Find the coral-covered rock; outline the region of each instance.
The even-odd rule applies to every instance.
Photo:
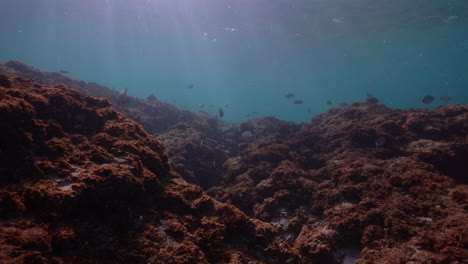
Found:
[[[184,122],[206,118],[206,115],[182,110],[174,106],[156,99],[150,101],[128,96],[125,104],[118,104],[119,93],[120,92],[92,82],[89,83],[72,79],[58,72],[42,72],[34,68],[16,61],[7,61],[0,64],[0,74],[22,76],[29,79],[33,79],[40,84],[47,85],[54,85],[63,84],[74,88],[89,95],[101,98],[106,98],[111,102],[114,108],[142,125],[148,133],[155,135],[165,131],[168,127],[176,124],[180,122]],[[0,86],[7,87],[9,86],[7,78],[4,77],[0,79]]]
[[[299,263],[299,255],[290,247],[282,247],[283,241],[275,235],[276,230],[269,224],[250,218],[233,206],[221,203],[203,193],[202,188],[187,183],[171,169],[165,149],[159,141],[147,134],[141,126],[112,109],[108,100],[88,96],[63,85],[47,86],[19,77],[0,76],[10,84],[0,87],[0,241],[0,258],[2,263],[226,263],[252,261],[256,263]]]
[[[248,121],[238,124],[228,124],[218,119],[212,118],[187,122],[182,122],[176,125],[169,127],[167,131],[159,135],[158,139],[162,140],[169,151],[171,163],[176,171],[187,181],[199,185],[205,189],[212,187],[217,185],[225,174],[224,163],[230,158],[236,157],[243,154],[249,148],[256,148],[268,135],[276,133],[283,127],[288,127],[288,133],[299,127],[290,122],[282,121],[272,117],[265,117]],[[277,149],[281,152],[284,149]]]
[[[450,105],[433,110],[393,110],[377,104],[356,103],[346,107],[332,110],[314,117],[311,124],[286,131],[279,130],[260,140],[254,140],[241,156],[230,158],[225,164],[227,171],[220,184],[210,189],[208,193],[219,200],[229,202],[255,218],[272,223],[286,244],[298,252],[305,263],[350,263],[355,260],[360,263],[463,263],[468,257],[466,246],[468,239],[468,227],[466,205],[468,171],[464,168],[468,161],[468,106]]]
[[[224,147],[223,140],[223,134],[219,127],[220,121],[213,118],[199,121],[183,122],[171,127],[157,138],[164,142],[170,154],[170,161],[176,171],[188,182],[197,184],[204,188],[208,188],[217,184],[224,174],[223,164],[226,160],[229,153]]]

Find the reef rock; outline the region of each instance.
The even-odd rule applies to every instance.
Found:
[[[230,203],[256,219],[272,223],[283,240],[300,254],[304,263],[398,263],[464,263],[468,257],[468,215],[466,211],[468,189],[466,185],[468,177],[468,106],[448,105],[432,110],[393,110],[378,104],[356,103],[346,107],[334,109],[313,118],[312,122],[297,129],[283,129],[251,144],[242,155],[228,159],[225,164],[227,171],[220,184],[210,189],[208,193],[220,201]]]
[[[170,155],[170,161],[176,171],[186,180],[191,183],[195,183],[205,189],[218,185],[221,179],[226,173],[224,163],[230,158],[236,157],[243,154],[249,148],[254,148],[270,135],[280,132],[288,134],[300,127],[291,122],[283,121],[277,119],[273,117],[264,117],[236,124],[232,123],[227,123],[215,118],[210,118],[186,122],[182,122],[168,128],[168,130],[157,136],[167,148]]]
[[[0,62],[0,74],[20,76],[34,80],[40,84],[47,85],[56,85],[61,84],[72,87],[88,95],[107,99],[112,103],[112,107],[142,125],[148,133],[155,135],[165,131],[168,127],[176,124],[180,122],[184,122],[206,118],[206,116],[200,113],[195,113],[179,109],[173,105],[157,100],[145,100],[130,96],[128,96],[125,104],[118,104],[119,92],[93,82],[88,83],[86,82],[72,79],[58,72],[43,72],[35,68],[29,66],[17,61],[9,61],[5,62]],[[3,83],[0,78],[0,85]],[[133,87],[129,87],[130,92]]]
[[[0,176],[0,261],[4,263],[300,263],[299,254],[281,239],[272,225],[249,217],[231,205],[218,202],[203,193],[201,188],[187,183],[171,169],[165,149],[159,141],[145,132],[142,126],[113,110],[108,100],[91,97],[64,85],[51,86],[43,85],[28,79],[0,75]]]

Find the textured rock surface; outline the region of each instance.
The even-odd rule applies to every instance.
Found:
[[[299,262],[298,254],[277,236],[276,230],[269,224],[250,218],[231,205],[220,203],[204,194],[201,188],[187,183],[170,168],[165,150],[161,143],[144,131],[142,127],[111,108],[109,101],[88,96],[64,86],[44,86],[28,79],[1,76],[0,95],[0,247],[0,259],[2,263],[240,263]]]
[[[282,121],[272,117],[265,117],[244,122],[237,124],[230,124],[214,118],[185,122],[169,127],[167,131],[157,136],[167,148],[170,155],[170,160],[174,168],[183,178],[192,183],[198,184],[205,189],[217,185],[226,172],[223,165],[228,158],[236,157],[245,153],[248,149],[256,146],[256,142],[258,142],[272,134],[281,133],[290,133],[294,129],[298,129],[300,127],[291,122]]]
[[[250,146],[244,155],[226,161],[227,173],[221,184],[211,189],[209,194],[221,201],[229,202],[253,217],[273,224],[286,242],[301,254],[305,263],[340,263],[340,259],[360,263],[466,263],[468,239],[467,189],[468,169],[468,106],[450,105],[433,110],[391,110],[382,105],[355,103],[348,107],[331,110],[315,117],[310,124],[288,134],[273,134]]]
[[[118,100],[119,92],[93,82],[89,83],[72,79],[58,72],[42,72],[34,68],[16,61],[8,61],[6,62],[0,62],[0,74],[21,76],[34,80],[40,84],[51,85],[63,84],[74,88],[89,95],[101,98],[107,98],[112,104],[115,109],[144,126],[145,130],[149,133],[154,135],[163,132],[169,127],[177,123],[200,119],[207,117],[202,113],[195,113],[179,109],[174,106],[156,99],[152,102],[145,100],[129,96],[127,102],[123,105],[117,104]],[[132,87],[128,88],[131,92]],[[2,81],[0,78],[0,86]]]

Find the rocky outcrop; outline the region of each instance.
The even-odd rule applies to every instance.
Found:
[[[17,61],[0,62],[0,74],[15,76],[20,76],[34,80],[40,84],[47,85],[55,85],[62,84],[76,89],[88,95],[107,99],[112,103],[112,107],[125,115],[141,124],[147,132],[153,135],[159,134],[165,131],[168,127],[176,124],[180,122],[185,122],[198,119],[207,118],[207,115],[200,113],[196,113],[179,109],[174,106],[156,99],[150,101],[130,96],[128,96],[124,104],[118,104],[119,92],[93,82],[89,83],[72,79],[59,72],[44,72]]]
[[[141,126],[112,109],[108,100],[87,96],[78,91],[62,85],[47,86],[19,77],[0,76],[0,174],[0,258],[3,263],[249,263],[299,263],[299,255],[280,238],[272,225],[249,217],[231,205],[218,202],[204,194],[201,188],[187,183],[171,169],[165,149],[159,141],[147,134]]]
[[[355,103],[350,106],[332,110],[314,117],[311,124],[286,134],[272,134],[248,148],[244,155],[229,159],[226,163],[227,172],[221,183],[208,192],[218,200],[233,204],[252,217],[272,223],[289,246],[301,254],[305,263],[340,263],[345,260],[360,263],[463,263],[467,258],[468,227],[466,207],[468,190],[466,184],[468,173],[464,167],[468,162],[468,106],[450,105],[433,110],[392,110],[382,105],[363,103]]]
[[[265,117],[247,121],[237,124],[226,123],[214,118],[187,122],[182,122],[176,125],[169,127],[167,131],[159,135],[158,139],[162,140],[169,151],[171,163],[176,171],[187,181],[198,185],[205,189],[212,187],[218,184],[226,172],[223,165],[227,159],[243,155],[250,148],[254,148],[265,138],[277,133],[288,134],[294,130],[298,130],[300,126],[290,122],[279,120],[273,117]]]

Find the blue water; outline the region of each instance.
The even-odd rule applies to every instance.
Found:
[[[196,112],[199,104],[205,104],[205,110],[214,113],[218,106],[231,105],[224,110],[226,120],[241,120],[261,115],[274,115],[280,118],[295,121],[308,121],[312,115],[326,110],[342,101],[351,102],[364,100],[367,91],[379,98],[382,103],[394,108],[420,108],[435,107],[445,103],[438,100],[430,105],[422,105],[419,99],[428,94],[435,96],[451,96],[456,103],[468,104],[468,0],[462,0],[276,0],[40,0],[0,0],[0,60],[18,60],[45,71],[67,70],[72,78],[96,82],[118,90],[128,87],[128,94],[144,98],[153,92],[159,99]],[[297,96],[288,100],[283,95],[290,91]],[[298,99],[303,100],[305,104],[296,105],[291,102]],[[326,100],[331,100],[334,105],[325,105]],[[258,114],[247,117],[252,111]],[[191,89],[186,87],[191,84],[195,86]]]

